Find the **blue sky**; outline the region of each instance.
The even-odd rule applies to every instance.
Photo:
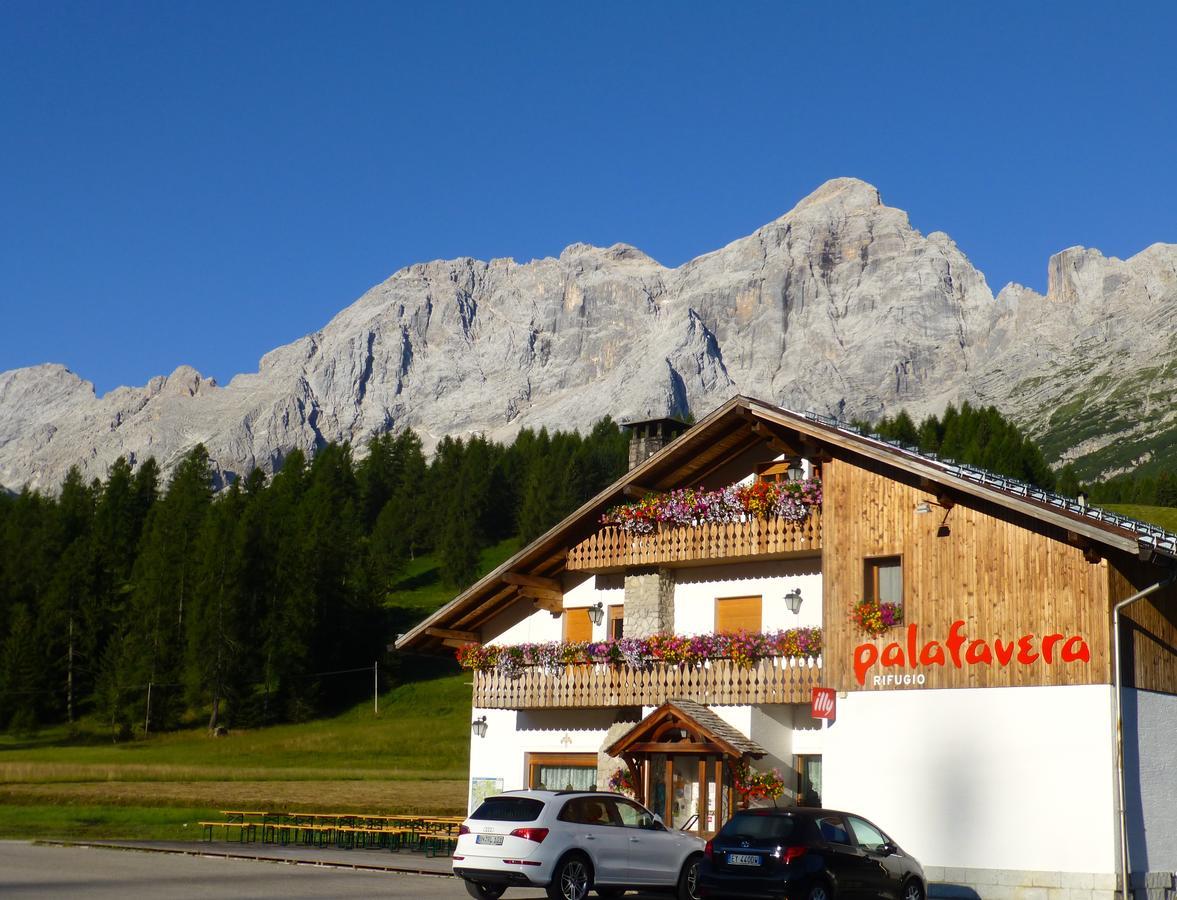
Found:
[[[296,3],[51,3],[7,0],[0,13],[0,370],[51,361],[65,364],[104,391],[190,364],[223,383],[274,347],[320,327],[370,286],[410,262],[458,256],[532,258],[553,255],[573,241],[632,243],[670,266],[718,247],[777,217],[828,178],[849,174],[870,181],[922,231],[947,230],[997,290],[1010,279],[1044,290],[1048,255],[1076,243],[1126,257],[1157,241],[1177,241],[1177,81],[1172,64],[1177,4],[997,3]]]

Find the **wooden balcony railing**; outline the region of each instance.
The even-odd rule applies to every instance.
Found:
[[[821,662],[780,658],[761,660],[751,668],[741,668],[729,660],[712,660],[705,668],[657,664],[649,669],[641,670],[615,665],[568,665],[560,676],[549,675],[537,668],[527,669],[519,679],[512,679],[495,671],[474,671],[473,705],[480,708],[521,709],[634,706],[657,706],[669,699],[686,698],[710,705],[743,705],[765,703],[806,703],[811,701],[811,688],[821,683]]]
[[[757,518],[744,522],[667,528],[651,534],[637,535],[629,533],[616,526],[604,526],[593,535],[570,549],[565,569],[596,572],[615,571],[631,566],[678,564],[683,565],[702,565],[719,560],[747,559],[822,550],[822,519],[820,507],[814,507],[804,521],[795,522],[773,517],[766,519]]]

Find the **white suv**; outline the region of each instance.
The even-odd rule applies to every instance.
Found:
[[[522,790],[487,798],[461,827],[453,861],[453,872],[464,879],[470,895],[481,900],[497,900],[509,886],[545,887],[551,900],[583,900],[593,888],[600,897],[618,897],[627,890],[651,887],[676,889],[679,900],[697,900],[697,868],[705,843],[698,837],[669,829],[643,806],[619,794],[576,791]]]

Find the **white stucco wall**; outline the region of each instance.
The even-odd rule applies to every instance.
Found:
[[[485,714],[487,718],[486,736],[480,738],[472,734],[470,746],[470,778],[503,778],[503,791],[526,788],[525,753],[597,753],[617,714],[615,709],[528,710],[523,711],[473,708],[473,720]]]
[[[1109,685],[1059,687],[855,692],[838,698],[837,719],[825,732],[823,804],[856,812],[874,820],[926,866],[1092,873],[1116,872],[1111,702]]]
[[[762,630],[770,631],[795,627],[817,627],[822,625],[822,586],[819,557],[676,570],[675,605],[675,632],[682,634],[701,634],[714,632],[715,622],[715,602],[717,598],[762,595]],[[800,588],[803,601],[799,614],[790,614],[783,599],[784,594],[795,588]]]
[[[680,634],[702,634],[714,632],[715,623],[715,600],[726,597],[758,595],[763,597],[761,630],[772,631],[797,627],[820,627],[822,623],[822,583],[819,558],[772,561],[676,570],[674,631]],[[491,619],[482,630],[484,642],[502,645],[562,640],[563,620],[543,610],[536,610],[529,601],[520,601]],[[624,604],[624,581],[618,576],[570,576],[565,578],[564,604],[566,608],[585,608],[601,602],[604,608]],[[801,589],[803,601],[799,614],[790,613],[783,600],[784,594],[795,588]],[[593,628],[593,640],[605,640],[609,621],[604,616],[602,622]]]
[[[558,641],[563,637],[563,618],[541,609],[535,609],[530,601],[521,600],[491,619],[482,629],[483,641],[488,644],[511,645],[520,643]],[[605,576],[569,576],[564,579],[564,607],[569,608],[583,608],[602,602],[605,609],[612,605],[623,604],[624,590],[622,579]],[[593,640],[604,640],[607,635],[607,617],[602,617],[602,623],[593,627]]]
[[[1177,871],[1177,696],[1134,690],[1124,690],[1125,805],[1129,839],[1129,867],[1136,872]]]

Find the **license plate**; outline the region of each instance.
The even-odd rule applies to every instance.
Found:
[[[758,855],[729,853],[727,860],[729,865],[753,866],[757,866],[761,865],[761,859]]]
[[[476,844],[502,845],[504,841],[503,835],[493,834],[478,834],[476,837]]]

